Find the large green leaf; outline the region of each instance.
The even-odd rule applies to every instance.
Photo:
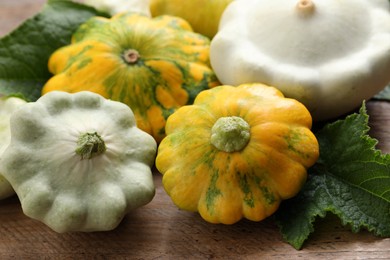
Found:
[[[50,56],[55,50],[62,46],[69,44],[72,34],[78,26],[92,16],[99,15],[95,9],[69,1],[59,0],[49,0],[44,6],[41,12],[25,22],[14,31],[0,39],[0,95],[18,95],[23,97],[29,101],[34,101],[40,97],[41,89],[44,84],[51,76],[47,68],[47,63]]]
[[[320,145],[320,158],[317,164],[310,169],[308,181],[301,192],[294,198],[283,202],[280,208],[275,216],[282,232],[284,239],[299,250],[314,230],[313,225],[317,217],[324,217],[329,212],[336,214],[344,225],[349,225],[353,232],[358,232],[361,228],[365,228],[378,236],[390,237],[390,154],[383,154],[375,148],[377,141],[368,136],[368,116],[364,105],[358,114],[349,115],[346,119],[327,125],[316,135]]]

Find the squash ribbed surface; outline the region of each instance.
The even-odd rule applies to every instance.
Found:
[[[110,19],[99,17],[92,18],[80,27],[73,36],[71,44],[56,51],[49,60],[49,69],[54,75],[46,84],[43,89],[43,94],[55,90],[70,92],[76,92],[85,90],[97,93],[107,98],[125,103],[132,109],[137,120],[138,127],[152,135],[159,142],[165,135],[164,129],[167,117],[180,107],[192,103],[196,95],[201,91],[220,84],[217,79],[209,64],[209,39],[199,34],[193,32],[189,24],[184,19],[168,16],[162,16],[153,18],[133,13],[123,13],[115,16]]]
[[[192,105],[181,107],[167,120],[166,129],[167,136],[160,143],[156,160],[156,167],[163,175],[162,183],[167,193],[179,208],[190,211],[198,211],[205,220],[212,223],[232,224],[244,218],[254,221],[260,221],[276,211],[281,201],[295,196],[304,184],[307,176],[307,168],[315,163],[319,155],[318,143],[311,129],[312,119],[307,109],[298,101],[284,97],[278,89],[260,84],[244,84],[237,87],[229,86],[220,86],[200,93]],[[222,119],[225,125],[219,126]]]

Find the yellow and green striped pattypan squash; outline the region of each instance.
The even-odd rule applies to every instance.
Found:
[[[195,100],[193,105],[183,106],[168,118],[166,126],[167,135],[159,145],[156,161],[156,167],[163,175],[163,187],[172,200],[179,208],[190,211],[198,211],[205,220],[212,223],[233,224],[244,217],[253,221],[259,221],[274,213],[282,200],[290,198],[297,194],[307,179],[307,169],[317,161],[319,154],[318,142],[311,130],[312,118],[305,106],[293,99],[286,98],[276,88],[259,84],[245,84],[237,87],[225,85],[201,92]]]
[[[74,34],[70,45],[62,47],[53,53],[49,60],[49,71],[55,75],[43,86],[42,94],[55,90],[70,92],[76,92],[85,90],[97,93],[107,98],[127,104],[131,108],[135,115],[138,127],[150,134],[159,142],[165,135],[164,129],[167,117],[182,105],[191,104],[198,92],[220,84],[209,64],[209,52],[210,40],[206,37],[192,31],[191,27],[185,20],[171,16],[163,16],[152,18],[136,13],[121,13],[110,18],[94,17],[82,24]]]

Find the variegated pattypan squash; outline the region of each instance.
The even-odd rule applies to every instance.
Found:
[[[154,196],[155,192],[151,169],[154,162],[157,145],[153,137],[136,127],[134,116],[130,108],[123,103],[104,99],[100,95],[87,91],[74,94],[56,91],[45,95],[35,102],[28,103],[12,114],[10,123],[11,129],[11,142],[1,158],[0,170],[11,184],[19,198],[24,212],[27,216],[41,221],[57,232],[80,231],[99,231],[110,230],[116,227],[128,211],[149,203]]]
[[[182,19],[168,16],[164,16],[153,18],[133,13],[126,13],[117,15],[110,19],[99,17],[94,17],[81,26],[73,36],[72,43],[56,51],[49,60],[49,69],[55,75],[46,84],[43,89],[43,94],[55,90],[74,92],[87,90],[98,93],[107,98],[125,103],[132,109],[137,120],[138,127],[152,135],[159,142],[165,135],[164,127],[167,117],[180,106],[192,103],[196,95],[203,90],[219,84],[214,73],[209,66],[209,41],[206,37],[192,32],[189,24]]]
[[[9,144],[11,138],[10,127],[10,117],[12,113],[13,113],[22,106],[27,103],[25,100],[15,97],[4,97],[0,99],[0,157]],[[8,181],[2,176],[0,171],[0,199],[3,199],[13,195],[15,193],[12,187]]]
[[[315,163],[319,155],[318,142],[310,129],[312,121],[311,116],[306,108],[296,100],[286,98],[275,88],[259,84],[246,84],[235,87],[225,85],[201,92],[195,100],[194,104],[180,108],[168,118],[166,129],[167,135],[159,145],[156,161],[156,167],[163,175],[163,186],[172,200],[179,208],[190,211],[198,211],[205,220],[212,223],[232,224],[244,217],[253,221],[260,221],[276,211],[281,201],[292,197],[298,193],[307,178],[307,168]]]

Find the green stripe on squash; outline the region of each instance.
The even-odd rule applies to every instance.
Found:
[[[73,36],[71,44],[54,52],[49,61],[49,69],[54,75],[44,86],[42,94],[56,90],[75,92],[86,90],[97,93],[107,98],[125,103],[134,111],[138,127],[152,135],[159,143],[165,136],[165,127],[166,119],[181,106],[191,104],[198,93],[220,84],[210,66],[209,53],[210,40],[206,37],[193,32],[188,23],[182,19],[177,17],[165,16],[153,18],[133,13],[122,13],[109,19],[95,16],[80,26]]]

